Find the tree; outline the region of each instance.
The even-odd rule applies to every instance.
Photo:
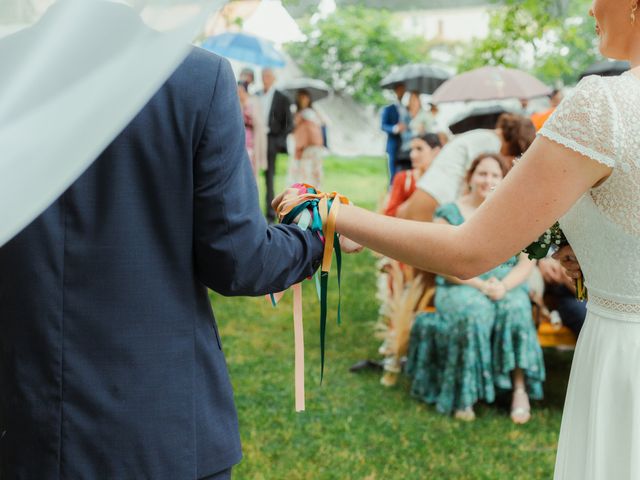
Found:
[[[382,78],[391,71],[392,67],[425,60],[427,56],[426,42],[421,39],[400,39],[392,33],[390,13],[385,10],[374,10],[359,6],[341,7],[328,17],[302,29],[309,39],[305,42],[289,45],[288,51],[307,76],[323,80],[337,91],[345,92],[361,103],[380,105],[385,103],[379,84]]]
[[[588,17],[589,0],[506,0],[503,5],[492,11],[490,15],[490,32],[487,38],[474,43],[463,50],[458,66],[459,72],[486,65],[500,65],[527,70],[549,84],[574,83],[581,72],[597,58],[597,46],[593,22]]]

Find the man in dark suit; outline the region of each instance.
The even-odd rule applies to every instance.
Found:
[[[319,262],[323,246],[317,237],[294,226],[267,226],[259,208],[256,185],[245,147],[243,125],[233,73],[227,60],[195,48],[149,102],[78,180],[26,229],[0,249],[0,479],[130,479],[185,480],[205,478],[230,478],[230,469],[241,457],[237,418],[227,369],[207,287],[225,295],[259,295],[283,289],[313,273]]]
[[[274,195],[274,178],[276,170],[276,158],[278,153],[287,153],[287,136],[293,129],[293,122],[291,110],[291,102],[285,94],[277,90],[274,85],[276,79],[272,69],[266,68],[262,70],[263,89],[261,96],[263,111],[266,117],[265,122],[267,134],[267,169],[265,174],[266,178],[266,198],[267,220],[272,224],[275,220],[275,212],[271,205]]]
[[[396,101],[383,109],[381,116],[381,128],[387,135],[386,151],[387,155],[390,184],[392,183],[396,170],[398,153],[402,144],[401,134],[409,127],[402,119],[407,116],[406,108],[402,103],[402,99],[406,91],[405,84],[397,84],[394,88],[394,92],[396,96]]]

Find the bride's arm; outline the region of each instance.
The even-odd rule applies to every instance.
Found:
[[[421,269],[468,279],[486,272],[522,250],[567,211],[584,193],[611,173],[611,168],[543,137],[538,137],[523,157],[490,198],[486,200],[469,221],[458,227],[404,220],[375,214],[353,206],[342,206],[337,219],[338,232],[367,247]]]
[[[484,293],[485,293],[487,282],[479,277],[475,277],[468,279],[464,280],[454,276],[450,275],[443,275],[443,278],[448,282],[452,284],[459,285],[463,285],[470,286]],[[435,224],[451,225],[447,221],[442,218],[435,218],[432,222]]]

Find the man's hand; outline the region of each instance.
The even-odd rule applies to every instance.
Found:
[[[566,276],[563,268],[559,261],[552,258],[544,258],[539,261],[538,266],[540,272],[545,282],[551,284],[561,284],[565,282]]]
[[[279,218],[279,212],[278,210],[281,204],[290,202],[296,199],[299,195],[299,191],[294,188],[288,188],[274,198],[271,204],[272,208],[275,210]],[[294,224],[299,220],[299,216],[294,220]]]
[[[553,258],[559,261],[564,269],[566,274],[573,279],[577,279],[581,277],[582,273],[579,264],[571,246],[567,245],[562,248],[557,252],[553,256]]]

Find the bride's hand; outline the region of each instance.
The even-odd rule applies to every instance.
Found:
[[[352,240],[342,235],[340,235],[339,239],[341,251],[348,254],[353,253],[358,253],[363,250],[363,246]]]
[[[574,279],[578,279],[582,274],[582,272],[579,264],[571,246],[570,245],[566,245],[553,255],[556,260],[560,261],[568,276]]]

